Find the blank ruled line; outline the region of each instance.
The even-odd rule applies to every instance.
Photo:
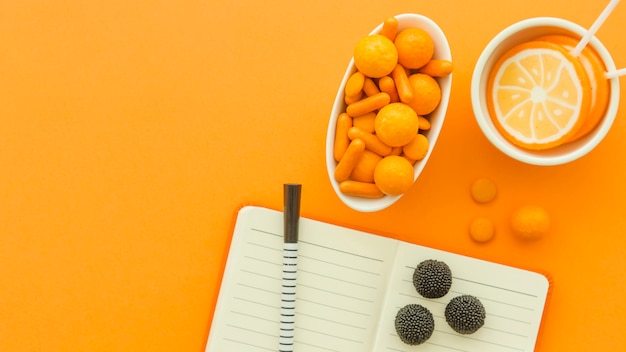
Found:
[[[333,276],[321,274],[322,273],[307,270],[302,270],[301,268],[298,272],[305,273],[337,281],[365,288],[377,290],[377,287],[369,285],[364,284],[359,282],[350,281],[343,278],[340,278]]]
[[[489,316],[491,316],[500,318],[521,323],[530,325],[531,323],[531,322],[506,316],[490,313],[489,312]]]
[[[310,318],[340,325],[360,330],[366,330],[366,327],[359,326],[352,324],[350,324],[343,322],[335,320],[309,314],[298,312],[299,317],[300,316],[306,316]]]
[[[279,324],[278,320],[274,319],[270,319],[265,317],[251,314],[244,312],[232,310],[230,310],[231,313],[243,316],[249,317],[255,319],[264,321],[269,322],[276,325],[280,325]]]
[[[368,317],[372,315],[360,311],[356,311],[343,308],[335,306],[329,304],[311,300],[303,298],[298,298],[299,301],[308,302],[308,303],[317,305],[337,310],[344,312],[353,314],[357,315],[366,316]]]
[[[243,269],[241,269],[241,272],[243,272],[266,278],[278,281],[279,281],[283,280],[279,277],[272,276],[249,270]]]
[[[313,286],[300,284],[299,286],[306,287],[315,290],[343,297],[351,298],[352,299],[370,303],[374,303],[374,301],[369,299],[358,297],[352,295],[344,294],[329,290],[323,289],[316,287]]]
[[[449,350],[463,352],[471,352],[469,350],[453,347],[432,342],[428,341],[424,343],[426,344],[434,346],[435,346]]]
[[[263,243],[259,243],[250,241],[246,242],[250,245],[257,247],[266,249],[277,252],[281,252],[282,254],[282,248],[278,248],[270,246],[267,245]]]
[[[477,281],[467,279],[453,276],[453,280],[458,280],[468,282],[479,285],[493,288],[501,290],[531,297],[536,298],[539,296],[529,293],[515,290],[499,286]]]
[[[297,344],[304,345],[318,349],[323,351],[336,352],[342,352],[342,351],[318,345],[315,345],[310,343],[306,343],[296,339],[295,341]]]
[[[461,338],[475,341],[494,346],[496,346],[516,351],[523,351],[525,350],[514,346],[506,345],[492,341],[481,339],[467,335],[462,335]],[[443,331],[439,330],[438,332],[442,334],[446,334],[450,335],[459,336],[459,334],[454,332]]]
[[[261,346],[259,346],[256,344],[247,343],[243,341],[237,340],[230,338],[225,337],[224,340],[227,341],[238,344],[246,346],[255,348],[259,350],[270,351],[271,351],[275,352],[275,348],[268,348]]]
[[[277,305],[272,305],[263,303],[256,301],[251,300],[235,296],[234,299],[243,301],[257,305],[260,305],[278,310],[281,308]],[[279,302],[277,301],[276,303],[278,304]]]
[[[335,262],[324,260],[316,257],[312,257],[300,254],[300,258],[305,258],[314,261],[332,265],[339,267],[348,269],[360,272],[377,276],[380,276],[380,273],[378,273],[351,266],[346,265],[337,263]]]
[[[449,346],[435,343],[427,341],[427,342],[424,343],[426,344],[439,347],[439,348],[443,348],[449,350],[463,352],[471,352],[465,349],[462,349]]]
[[[250,332],[255,334],[267,336],[272,337],[278,337],[278,335],[276,334],[271,334],[248,328],[243,327],[241,326],[230,324],[226,324],[226,326],[239,330]]]
[[[269,231],[256,228],[250,228],[251,231],[258,232],[263,234],[270,235],[274,237],[280,237],[282,241],[283,234],[279,234]]]
[[[276,266],[280,266],[283,264],[274,261],[266,260],[257,257],[247,256],[249,255],[243,257],[246,259],[248,259],[250,260],[264,263]]]
[[[303,330],[311,332],[317,334],[325,336],[334,338],[340,340],[356,343],[361,344],[365,343],[364,342],[364,341],[353,339],[348,338],[343,336],[335,335],[327,333],[317,330],[301,327],[296,324],[296,329],[299,330]]]
[[[464,349],[454,347],[437,343],[433,343],[432,341],[428,340],[424,342],[424,345],[430,345],[435,346],[449,350],[455,351],[466,352],[471,352],[471,351]],[[390,347],[386,347],[387,350],[393,351],[406,352],[403,350]],[[397,334],[389,334],[394,338],[400,339],[399,338]],[[433,330],[437,332],[441,330]]]
[[[423,343],[425,344],[423,345],[429,345],[434,346],[448,350],[454,351],[465,352],[471,352],[471,351],[464,349],[454,347],[446,345],[430,342],[432,341],[427,341]],[[386,349],[392,351],[405,352],[404,350],[388,347]],[[397,335],[393,336],[397,338]]]
[[[237,283],[238,286],[244,287],[258,291],[266,292],[271,294],[274,295],[280,295],[280,292],[278,292],[274,290],[270,290],[258,287],[259,286],[254,286],[246,284],[241,283]]]
[[[483,325],[482,329],[489,330],[497,332],[506,334],[520,337],[528,339],[528,335],[524,334],[517,333],[515,332],[498,329],[492,327],[484,326]]]
[[[384,260],[377,258],[372,257],[348,251],[341,250],[336,248],[326,246],[319,244],[314,243],[307,241],[301,240],[300,243],[301,243],[313,246],[318,248],[322,248],[333,252],[336,252],[352,256],[370,260],[382,263]]]

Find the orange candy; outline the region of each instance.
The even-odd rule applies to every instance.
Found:
[[[346,111],[351,117],[355,117],[360,116],[379,109],[390,103],[390,96],[386,93],[382,92],[377,94],[376,94],[355,102],[347,106]]]
[[[374,171],[377,165],[382,159],[382,157],[375,153],[368,150],[365,150],[352,171],[350,178],[351,179],[356,181],[372,183],[374,182]]]
[[[417,134],[412,141],[405,145],[404,144],[403,150],[404,154],[409,158],[416,161],[421,160],[425,157],[428,151],[429,146],[429,142],[426,136],[422,134]]]
[[[398,57],[398,62],[403,66],[409,69],[417,69],[427,64],[431,59],[434,52],[434,42],[428,33],[424,30],[420,28],[408,28],[399,32],[396,36],[394,42],[397,49]]]
[[[392,41],[394,41],[395,37],[397,33],[398,23],[399,25],[398,20],[394,17],[387,17],[383,23],[382,28],[380,34],[383,35]]]
[[[343,113],[339,115],[337,120],[335,137],[334,144],[334,150],[333,152],[335,161],[339,162],[342,158],[344,154],[348,147],[350,140],[348,136],[348,132],[349,128],[353,126],[353,121],[347,113]]]
[[[393,42],[388,38],[379,34],[374,34],[364,37],[358,41],[354,50],[354,62],[357,69],[365,75],[372,78],[378,78],[390,74],[393,69],[396,65],[398,61],[398,52]]]
[[[390,154],[393,148],[382,142],[377,135],[370,133],[364,131],[357,127],[351,127],[348,131],[348,136],[351,140],[360,139],[365,143],[365,147],[369,150],[378,154],[378,155],[385,156]]]
[[[356,96],[363,93],[362,92],[364,86],[365,76],[361,72],[357,71],[351,75],[347,81],[345,88],[345,96]]]
[[[373,183],[369,183],[350,180],[346,180],[339,184],[340,190],[343,194],[351,196],[366,198],[382,198],[385,194],[381,192],[377,186]]]
[[[395,82],[390,76],[384,76],[379,79],[379,83],[380,91],[387,93],[390,97],[390,101],[391,103],[400,101],[399,97]]]
[[[398,94],[400,101],[406,104],[411,103],[414,99],[414,95],[412,86],[410,84],[409,79],[403,66],[398,64],[393,70],[391,74],[395,84]]]
[[[424,66],[419,69],[419,72],[429,75],[433,77],[443,77],[447,76],[451,74],[453,70],[453,66],[452,62],[448,60],[436,59],[432,59]]]
[[[472,184],[470,190],[472,198],[475,202],[480,203],[488,203],[495,199],[497,192],[497,188],[494,182],[486,178],[477,178]]]
[[[441,101],[442,93],[438,83],[434,78],[426,74],[420,73],[409,76],[409,82],[414,94],[414,99],[409,104],[415,111],[418,115],[422,116],[427,115],[434,111]]]
[[[375,183],[383,193],[394,196],[405,193],[412,185],[414,181],[414,170],[412,165],[406,158],[399,156],[387,156],[380,161],[376,167],[374,175]]]
[[[477,217],[470,223],[469,230],[470,237],[475,241],[481,243],[488,242],[494,237],[495,233],[495,226],[493,222],[489,218],[483,217]]]
[[[380,109],[375,120],[375,130],[378,137],[382,142],[392,147],[402,146],[410,142],[414,137],[418,130],[418,119],[417,115],[413,109],[407,105],[402,103],[392,103]]]
[[[356,127],[366,132],[370,133],[374,133],[375,130],[374,125],[376,114],[375,112],[371,112],[364,115],[358,116],[353,118],[352,121],[352,126]]]
[[[363,154],[365,149],[365,143],[360,139],[356,139],[351,141],[343,156],[337,165],[335,169],[334,176],[337,182],[341,182],[347,180],[352,172],[358,161]]]
[[[526,205],[515,210],[511,217],[511,226],[514,234],[522,239],[529,240],[535,240],[540,238],[547,234],[550,228],[550,218],[545,209],[539,206],[530,205]]]

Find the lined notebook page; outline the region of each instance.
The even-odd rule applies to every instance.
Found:
[[[432,352],[448,352],[452,351],[467,352],[533,352],[550,283],[545,276],[536,273],[407,243],[402,243],[398,250],[397,261],[389,285],[389,293],[382,316],[378,344],[374,351],[416,351],[400,341],[395,331],[394,320],[398,310],[407,304],[415,303],[423,305],[432,312],[435,322],[435,330],[431,338],[419,347],[419,351]],[[470,294],[480,299],[487,313],[484,325],[475,334],[463,335],[457,333],[448,326],[444,314],[447,303],[453,298],[463,294]],[[434,259],[446,262],[452,271],[452,285],[449,292],[443,298],[429,299],[421,297],[416,291],[412,282],[413,272],[421,260]]]
[[[432,351],[533,352],[550,282],[543,275],[369,234],[308,219],[301,217],[298,266],[295,341],[294,350],[300,352]],[[207,345],[206,352],[236,351],[241,352],[278,351],[283,233],[283,213],[258,207],[245,207],[239,212]],[[430,309],[435,318],[435,332],[427,342],[418,346],[407,346],[397,337],[393,322],[398,309],[409,303],[419,303]],[[473,335],[459,335],[449,328],[444,317],[445,304],[459,294],[471,294],[482,300],[487,312],[486,324]],[[412,285],[412,274],[417,264],[426,259],[444,260],[454,273],[451,291],[441,299],[425,299],[418,295]]]
[[[297,276],[295,338],[294,350],[299,352],[312,351],[360,352],[372,350],[372,344],[375,336],[386,285],[395,255],[398,243],[376,236],[361,237],[347,229],[301,218]],[[242,352],[276,351],[278,347],[282,266],[283,220],[282,213],[263,208],[245,207],[239,213],[206,351],[211,352],[235,351]]]

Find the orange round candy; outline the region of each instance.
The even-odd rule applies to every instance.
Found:
[[[358,41],[355,47],[353,55],[354,59],[354,63],[358,70],[366,76],[373,78],[379,78],[390,74],[398,62],[398,53],[396,48],[392,41],[383,35],[377,34],[373,34],[365,37]]]
[[[396,36],[394,41],[398,54],[398,62],[407,69],[417,69],[427,64],[431,59],[434,53],[434,42],[429,34],[424,30],[420,28],[408,28],[399,32]]]
[[[550,218],[545,209],[539,206],[530,205],[526,205],[517,209],[511,216],[511,226],[514,234],[522,239],[533,240],[543,237],[550,230]]]
[[[469,232],[470,236],[474,241],[482,243],[489,241],[494,237],[495,233],[495,227],[493,223],[489,218],[483,217],[479,217],[474,219],[471,223],[469,228]]]
[[[405,193],[412,185],[414,181],[414,171],[413,167],[409,161],[403,157],[392,155],[384,158],[378,163],[374,172],[374,182],[384,194],[395,196]]]
[[[420,73],[409,76],[409,83],[413,91],[414,97],[412,101],[409,104],[416,112],[420,116],[428,115],[436,109],[440,102],[442,97],[441,89],[437,81],[432,77],[426,74]]]
[[[403,103],[398,102],[389,104],[380,109],[376,116],[374,123],[376,134],[381,141],[391,147],[400,147],[405,145],[410,142],[414,138],[418,131],[418,117],[415,111],[409,106]]]
[[[497,188],[494,182],[486,178],[479,178],[474,181],[471,186],[471,195],[474,200],[478,203],[487,203],[492,201],[496,196],[497,192]]]
[[[404,146],[403,149],[404,154],[409,158],[416,161],[421,160],[425,157],[428,152],[429,142],[426,136],[420,133],[418,133],[413,140]]]

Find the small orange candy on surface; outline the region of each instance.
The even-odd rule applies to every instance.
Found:
[[[511,226],[514,234],[522,239],[529,240],[535,240],[540,238],[547,234],[550,228],[550,218],[545,209],[539,206],[531,205],[526,205],[517,209],[511,216]]]

